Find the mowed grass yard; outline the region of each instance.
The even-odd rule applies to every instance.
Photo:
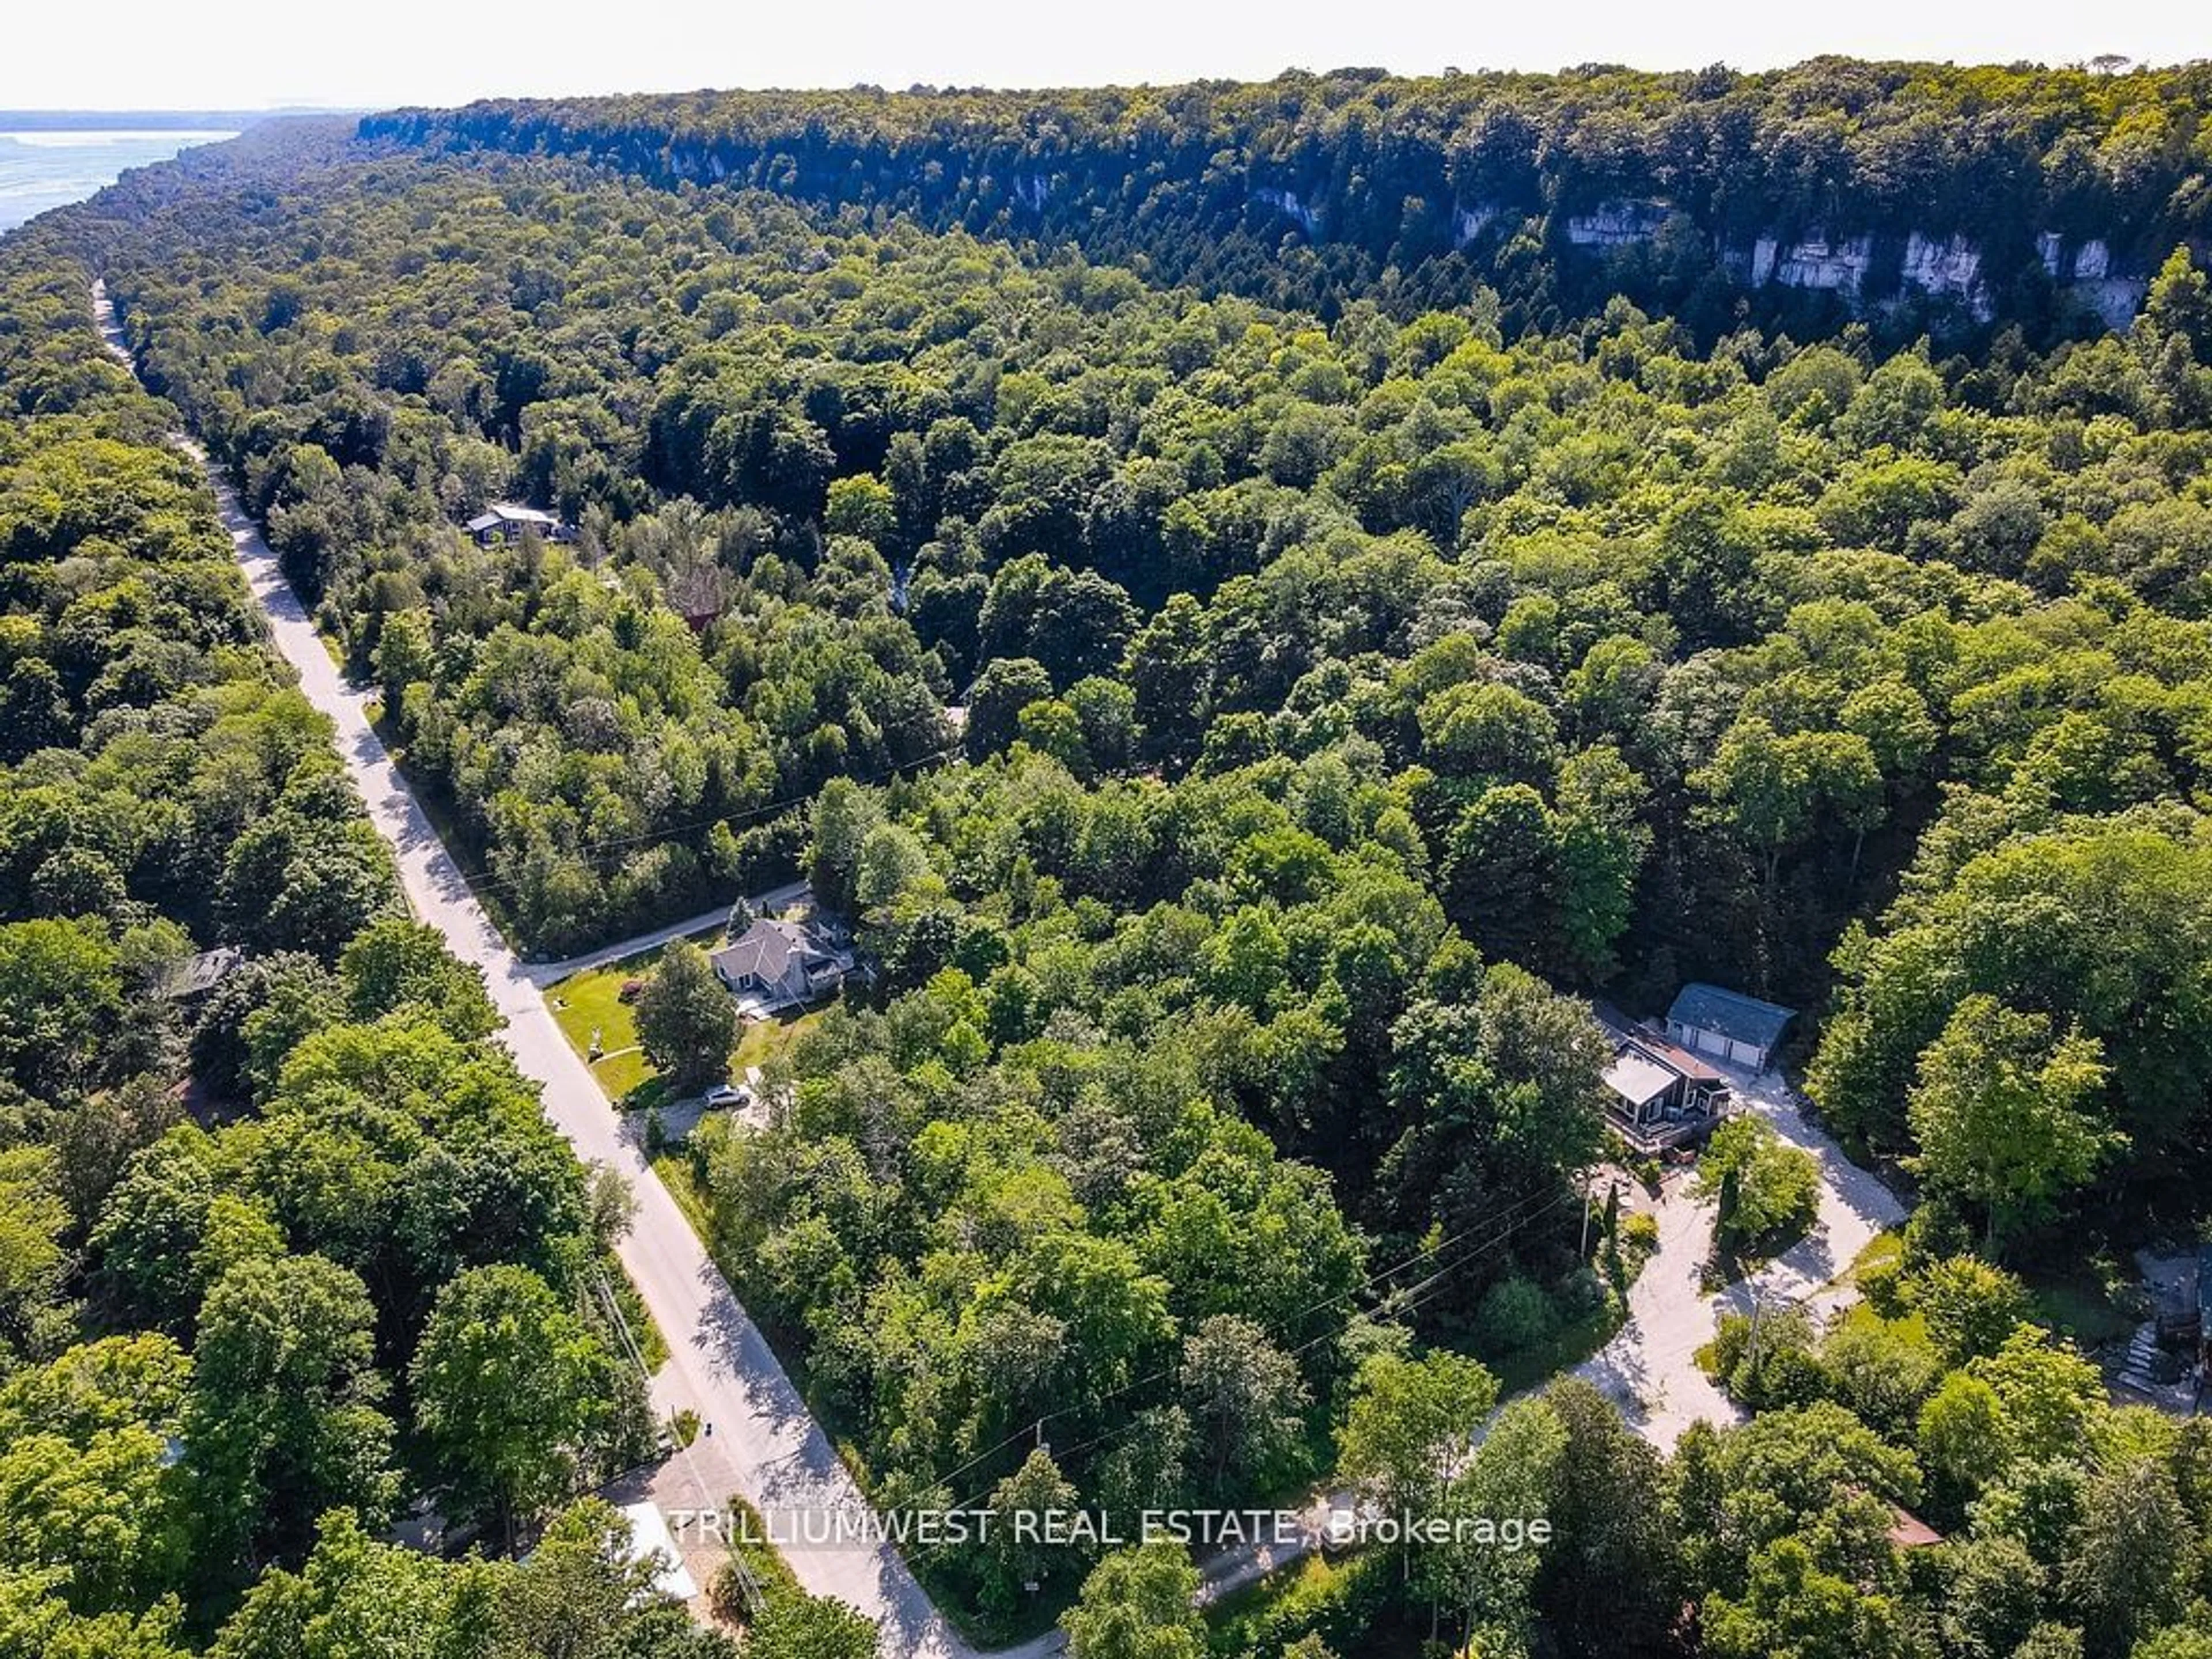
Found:
[[[649,974],[661,953],[659,948],[602,967],[583,970],[551,986],[545,994],[556,1021],[578,1055],[586,1059],[593,1075],[611,1102],[622,1109],[642,1109],[659,1102],[665,1091],[658,1073],[639,1048],[633,1007],[619,995],[624,984]],[[745,1067],[763,1065],[785,1051],[799,1034],[820,1018],[817,1012],[786,1018],[744,1022],[731,1058],[731,1076],[740,1076]],[[588,1061],[593,1030],[598,1030],[605,1058],[593,1064]]]

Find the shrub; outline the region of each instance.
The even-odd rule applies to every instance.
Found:
[[[1962,1366],[1975,1358],[1996,1353],[2018,1325],[2030,1319],[2033,1310],[2025,1285],[2012,1274],[1967,1255],[1958,1255],[1931,1264],[1906,1281],[1905,1296],[1922,1316],[1932,1341],[1951,1367]]]
[[[1625,1293],[1659,1246],[1659,1225],[1656,1217],[1645,1212],[1623,1217],[1608,1263],[1608,1269],[1616,1289]]]
[[[1513,1277],[1500,1281],[1485,1294],[1474,1316],[1477,1340],[1486,1351],[1497,1354],[1511,1353],[1547,1340],[1558,1328],[1558,1316],[1550,1298],[1541,1287],[1527,1278]]]
[[[1820,1183],[1818,1162],[1803,1150],[1786,1145],[1771,1127],[1758,1118],[1741,1115],[1721,1125],[1712,1134],[1700,1164],[1698,1189],[1720,1205],[1716,1234],[1723,1249],[1736,1252],[1779,1249],[1803,1236],[1816,1212]]]
[[[1711,1371],[1735,1400],[1755,1410],[1809,1403],[1825,1396],[1827,1380],[1818,1354],[1819,1334],[1808,1315],[1794,1305],[1764,1310],[1756,1321],[1749,1315],[1723,1316],[1711,1350]]]

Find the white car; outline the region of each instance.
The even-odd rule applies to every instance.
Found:
[[[708,1090],[703,1097],[705,1105],[710,1108],[741,1108],[751,1105],[753,1099],[752,1091],[744,1086],[723,1084]]]

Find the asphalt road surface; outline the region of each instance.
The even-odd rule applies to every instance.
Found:
[[[620,1247],[621,1262],[669,1345],[672,1356],[654,1382],[655,1400],[665,1412],[688,1407],[714,1425],[714,1436],[664,1472],[695,1502],[718,1508],[732,1490],[763,1510],[819,1510],[864,1521],[870,1508],[763,1337],[739,1304],[682,1212],[553,1020],[534,977],[491,924],[367,719],[364,694],[346,684],[268,546],[219,473],[196,446],[179,441],[204,467],[250,587],[308,700],[335,723],[337,745],[378,830],[392,845],[414,915],[441,931],[456,957],[483,969],[489,994],[507,1021],[502,1037],[523,1073],[540,1085],[544,1111],[583,1159],[611,1166],[629,1182],[639,1203],[635,1224]],[[885,1659],[968,1659],[975,1652],[939,1613],[895,1547],[865,1536],[785,1552],[804,1589],[843,1601],[878,1624]],[[94,287],[95,313],[111,347],[129,360],[104,289]],[[1056,1650],[1056,1635],[1007,1651],[1018,1659]]]

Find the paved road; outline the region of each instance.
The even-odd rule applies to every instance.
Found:
[[[639,1204],[636,1224],[620,1247],[620,1260],[672,1350],[653,1391],[665,1410],[689,1406],[715,1427],[694,1456],[676,1458],[653,1485],[666,1503],[717,1507],[734,1491],[763,1510],[817,1510],[862,1522],[869,1507],[764,1339],[707,1255],[691,1227],[556,1024],[532,977],[492,926],[366,718],[364,693],[346,684],[269,548],[220,475],[195,446],[179,441],[204,466],[251,589],[309,701],[335,724],[337,744],[378,829],[393,846],[405,890],[418,917],[441,929],[455,955],[483,969],[490,994],[507,1020],[503,1038],[522,1071],[541,1085],[544,1111],[583,1158],[612,1166],[629,1182]],[[889,1659],[969,1659],[975,1651],[939,1613],[895,1548],[863,1538],[785,1552],[793,1571],[807,1591],[842,1600],[879,1624],[879,1650]],[[111,347],[129,361],[104,289],[94,288],[95,313]],[[1051,1636],[1010,1651],[1019,1659],[1033,1659],[1058,1647]]]

